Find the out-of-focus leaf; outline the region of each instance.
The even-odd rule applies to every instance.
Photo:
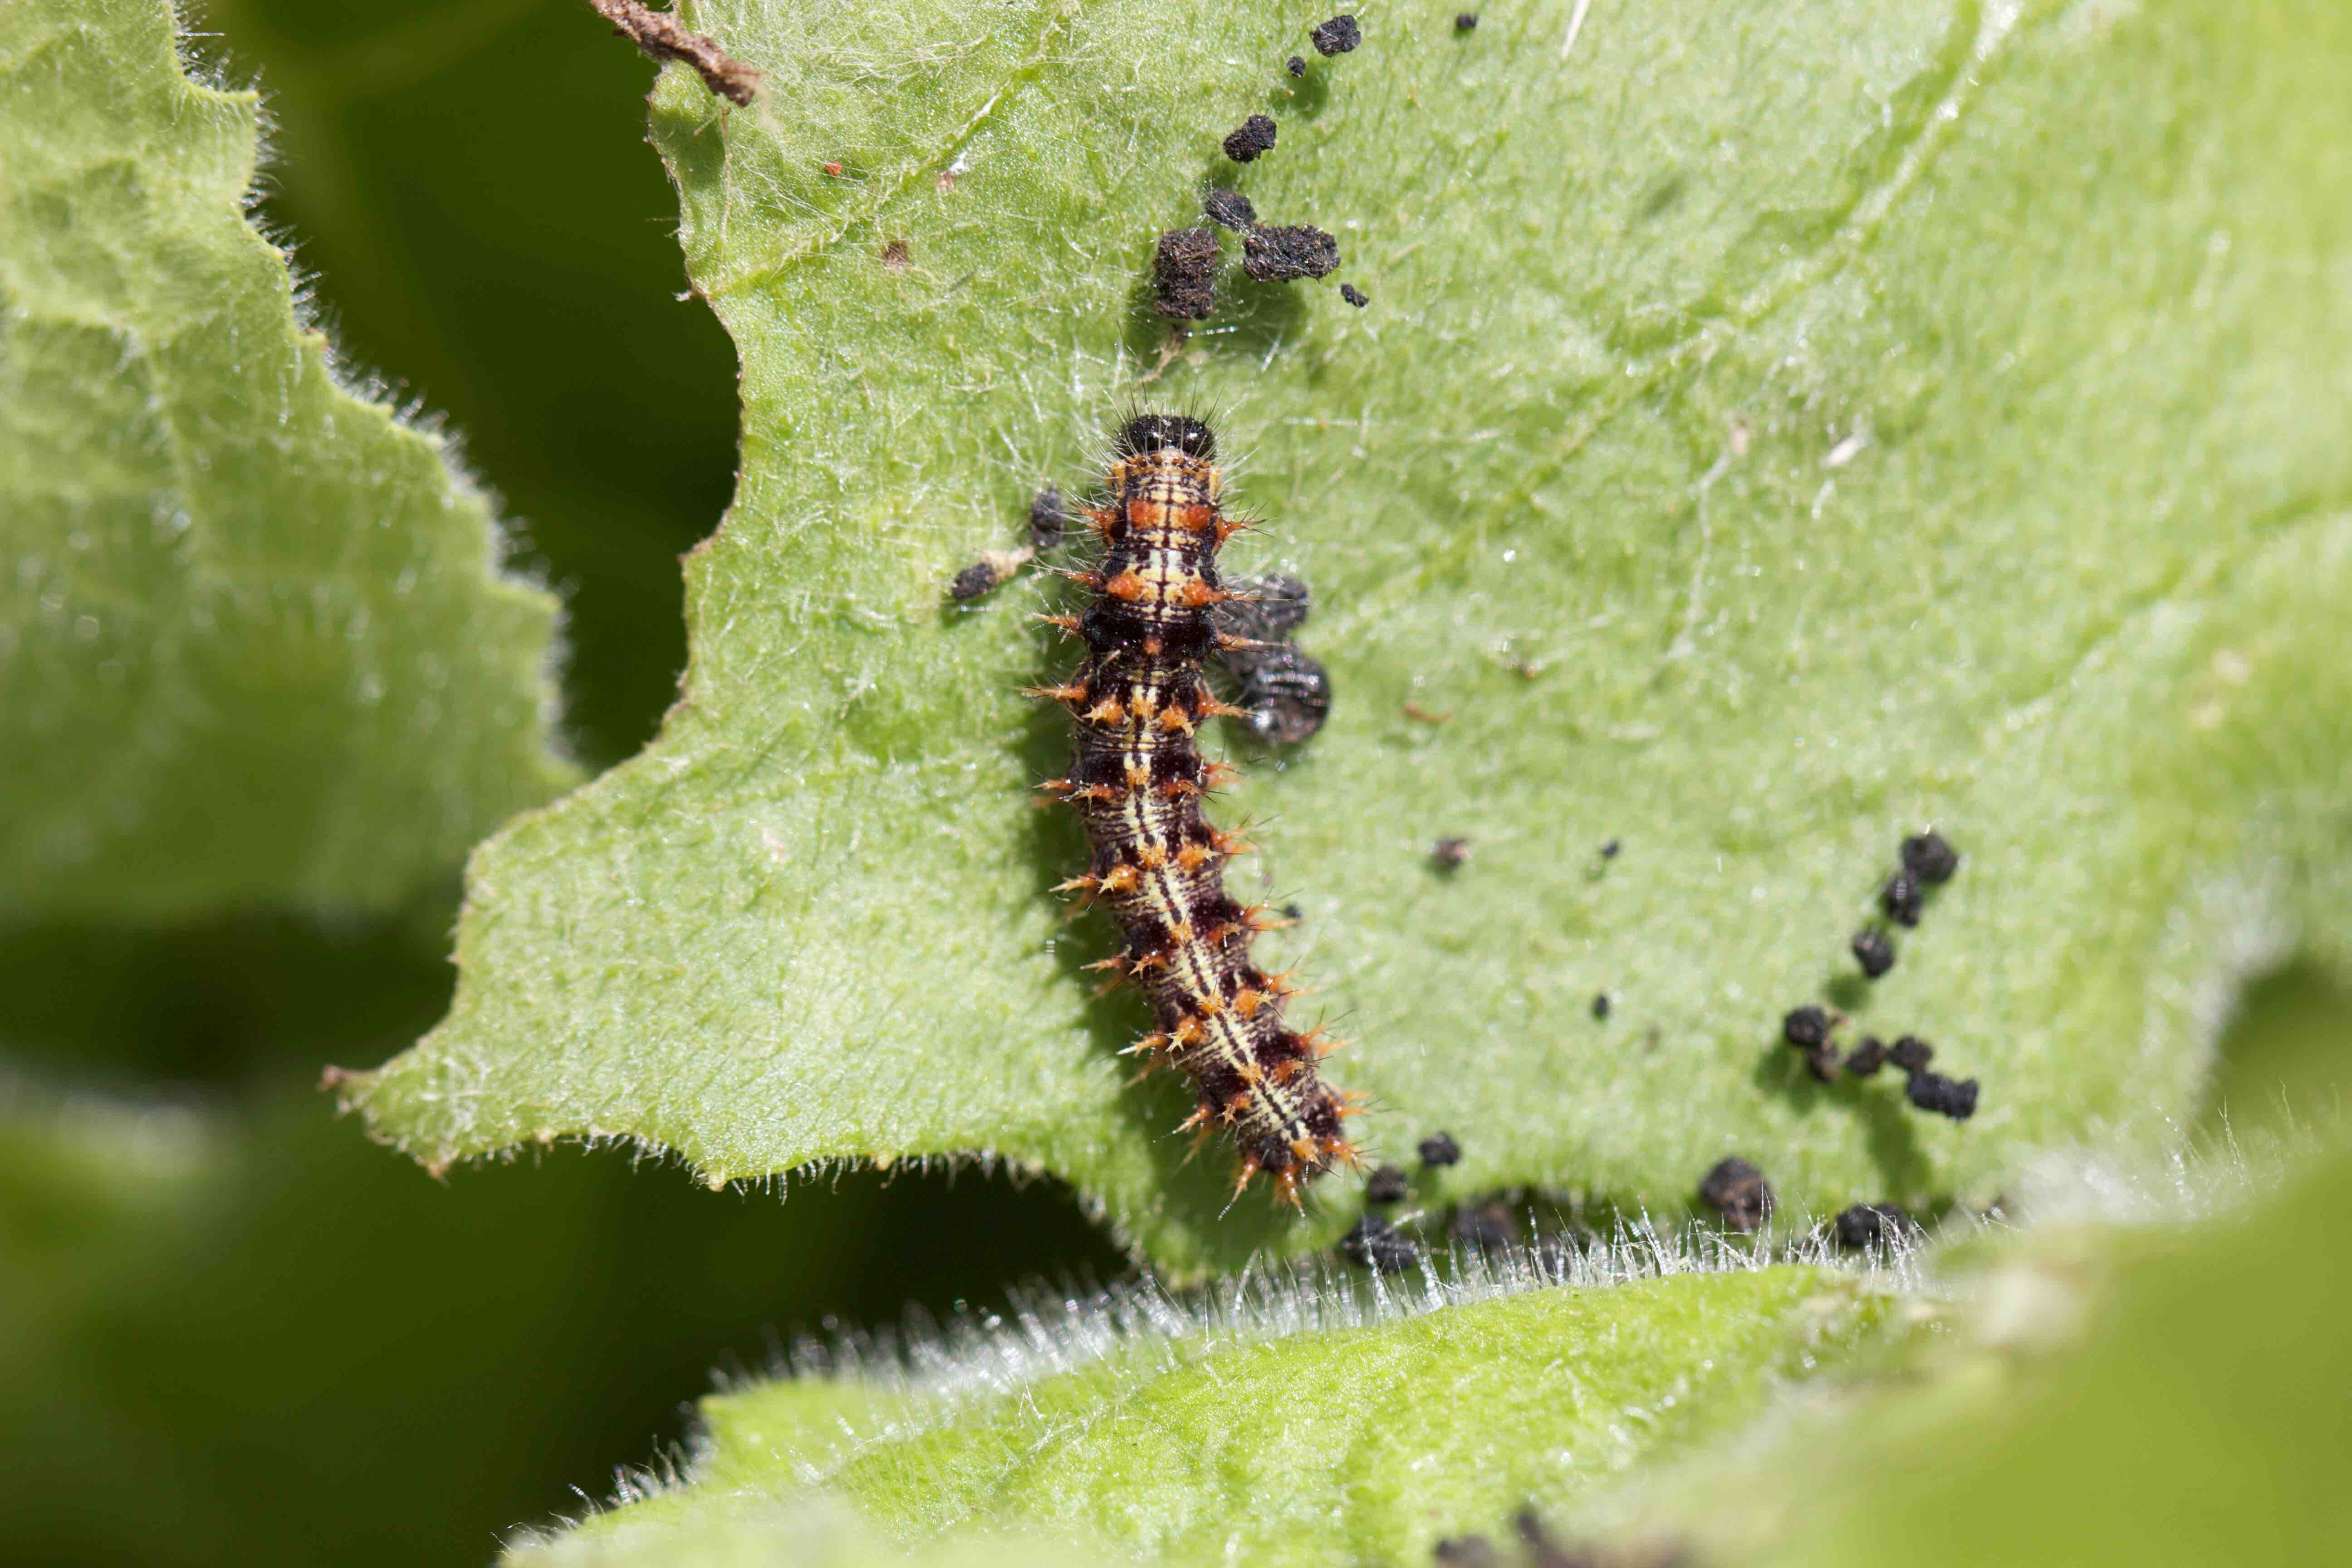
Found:
[[[2083,1218],[1972,1243],[1954,1260],[1956,1275],[1974,1276],[1941,1334],[1915,1340],[1895,1374],[1791,1404],[1758,1440],[1692,1460],[1685,1484],[1652,1502],[1701,1561],[1829,1568],[1900,1561],[1919,1565],[2125,1563],[2179,1568],[2218,1563],[2342,1563],[2352,1534],[2352,1505],[2341,1480],[2352,1468],[2352,1352],[2340,1328],[2340,1305],[2352,1284],[2352,1254],[2338,1219],[2352,1158],[2341,1151],[2304,1163],[2294,1180],[2234,1213],[2185,1224],[2181,1189],[2102,1173],[2104,1205],[2124,1197],[2133,1223]]]
[[[734,354],[716,320],[683,291],[674,195],[657,161],[645,155],[644,91],[653,68],[577,0],[208,0],[202,12],[232,70],[256,74],[276,128],[265,215],[289,229],[342,352],[396,378],[464,433],[467,457],[504,503],[515,557],[561,586],[565,599],[564,737],[600,766],[625,758],[652,736],[686,659],[677,557],[717,526],[733,480],[737,426]]]
[[[154,0],[12,5],[0,18],[0,871],[12,922],[62,916],[166,917],[238,903],[388,904],[516,810],[546,800],[573,775],[548,747],[552,596],[499,574],[489,506],[447,462],[444,441],[338,383],[320,336],[300,322],[284,258],[244,217],[256,158],[257,98],[196,84],[182,74],[170,7]]]
[[[945,1317],[959,1295],[988,1310],[1001,1280],[1078,1265],[1110,1266],[1066,1193],[856,1176],[826,1192],[716,1203],[676,1172],[634,1170],[617,1156],[561,1150],[527,1167],[469,1172],[436,1185],[336,1123],[307,1083],[258,1085],[247,1107],[173,1105],[40,1091],[0,1068],[0,1541],[13,1561],[186,1568],[320,1562],[367,1566],[486,1563],[504,1532],[580,1510],[580,1496],[679,1432],[678,1411],[719,1367],[761,1363],[769,1338],[835,1315],[887,1322],[913,1297]],[[893,1240],[916,1230],[944,1237],[917,1253]]]

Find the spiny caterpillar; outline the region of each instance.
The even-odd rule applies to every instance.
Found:
[[[1203,674],[1204,658],[1254,644],[1216,627],[1211,612],[1237,595],[1222,585],[1214,559],[1222,544],[1247,525],[1223,513],[1213,433],[1197,418],[1148,413],[1128,419],[1116,439],[1107,503],[1084,513],[1105,548],[1095,567],[1067,574],[1096,595],[1084,615],[1043,617],[1087,643],[1088,656],[1066,683],[1031,692],[1063,702],[1074,717],[1074,756],[1068,776],[1040,786],[1076,806],[1092,847],[1090,868],[1060,888],[1107,905],[1124,935],[1124,952],[1096,965],[1134,978],[1151,1002],[1159,1026],[1129,1052],[1182,1070],[1198,1089],[1199,1106],[1180,1130],[1223,1128],[1242,1155],[1236,1194],[1263,1171],[1295,1206],[1302,1184],[1358,1155],[1340,1127],[1352,1110],[1321,1079],[1317,1066],[1328,1045],[1285,1024],[1282,1005],[1296,987],[1252,964],[1247,952],[1257,931],[1284,922],[1226,895],[1222,866],[1245,846],[1206,822],[1201,798],[1226,772],[1201,756],[1196,732],[1211,716],[1250,717],[1250,711],[1214,700]]]

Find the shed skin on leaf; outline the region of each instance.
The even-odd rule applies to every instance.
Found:
[[[1283,1021],[1284,988],[1248,959],[1256,931],[1280,922],[1234,901],[1223,888],[1223,866],[1236,846],[1204,819],[1200,801],[1223,771],[1198,751],[1199,721],[1228,709],[1211,696],[1202,665],[1223,640],[1211,611],[1234,596],[1218,577],[1215,554],[1231,530],[1219,507],[1223,481],[1211,430],[1197,419],[1144,414],[1126,423],[1108,474],[1109,502],[1092,516],[1106,554],[1082,579],[1099,592],[1076,628],[1090,651],[1067,683],[1051,690],[1074,714],[1074,756],[1067,777],[1045,786],[1076,806],[1093,850],[1088,872],[1070,885],[1107,906],[1126,938],[1120,966],[1150,998],[1159,1026],[1137,1049],[1180,1068],[1195,1082],[1201,1107],[1188,1125],[1223,1128],[1242,1154],[1238,1189],[1262,1170],[1294,1204],[1301,1185],[1355,1154],[1339,1128],[1345,1107],[1314,1068],[1325,1047]]]

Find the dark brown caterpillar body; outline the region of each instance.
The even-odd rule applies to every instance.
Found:
[[[1185,1126],[1224,1129],[1242,1154],[1239,1187],[1263,1170],[1294,1203],[1301,1184],[1356,1154],[1340,1128],[1349,1109],[1318,1075],[1322,1044],[1285,1023],[1282,1005],[1293,987],[1253,965],[1248,952],[1256,931],[1280,921],[1238,904],[1224,890],[1223,865],[1242,847],[1206,821],[1201,801],[1219,773],[1199,751],[1198,730],[1210,717],[1247,713],[1213,699],[1202,673],[1204,659],[1244,640],[1217,630],[1211,611],[1232,597],[1215,568],[1218,548],[1242,526],[1223,514],[1213,432],[1198,419],[1145,414],[1125,424],[1108,475],[1109,500],[1087,515],[1106,548],[1096,569],[1074,574],[1097,595],[1083,616],[1052,618],[1087,642],[1088,656],[1066,684],[1039,692],[1065,702],[1074,716],[1074,758],[1068,776],[1043,786],[1075,804],[1093,849],[1088,871],[1064,886],[1107,904],[1124,935],[1124,952],[1103,964],[1131,976],[1150,998],[1159,1026],[1132,1049],[1181,1069],[1197,1086],[1200,1105]]]

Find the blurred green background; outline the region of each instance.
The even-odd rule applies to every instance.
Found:
[[[611,1149],[451,1173],[445,1185],[364,1138],[315,1088],[322,1064],[372,1065],[412,1042],[446,1006],[456,868],[395,917],[341,922],[254,911],[184,929],[0,928],[0,1560],[47,1563],[483,1563],[510,1527],[572,1511],[685,1433],[684,1409],[720,1372],[762,1365],[782,1336],[825,1323],[894,1324],[909,1301],[937,1315],[1003,1303],[1004,1281],[1112,1276],[1124,1268],[1058,1184],[965,1176],[847,1177],[773,1194],[711,1195],[677,1171]],[[446,420],[517,528],[518,563],[562,590],[569,612],[566,740],[591,767],[622,759],[655,732],[685,658],[678,555],[714,528],[731,493],[736,426],[732,352],[708,310],[684,301],[674,196],[643,132],[653,68],[575,0],[214,0],[190,18],[209,59],[265,90],[277,128],[261,218],[291,245],[347,364]]]
[[[28,1563],[484,1563],[507,1528],[571,1510],[684,1433],[683,1409],[718,1371],[760,1364],[792,1331],[1000,1304],[1008,1280],[1115,1275],[1124,1267],[1055,1184],[858,1176],[773,1195],[710,1195],[668,1167],[573,1150],[435,1182],[336,1119],[315,1086],[322,1064],[372,1065],[409,1043],[446,1005],[456,869],[396,916],[348,922],[254,912],[182,930],[0,929],[0,1556]],[[707,310],[684,301],[672,195],[642,132],[650,67],[573,0],[214,0],[195,20],[232,79],[259,79],[279,128],[263,216],[289,237],[346,359],[448,420],[517,527],[520,561],[563,590],[569,608],[568,741],[593,767],[626,756],[655,731],[685,657],[677,557],[715,526],[731,490],[736,413],[730,347]],[[2213,1094],[2241,1130],[2333,1093],[2352,1005],[2336,978],[2298,967],[2254,987]]]

